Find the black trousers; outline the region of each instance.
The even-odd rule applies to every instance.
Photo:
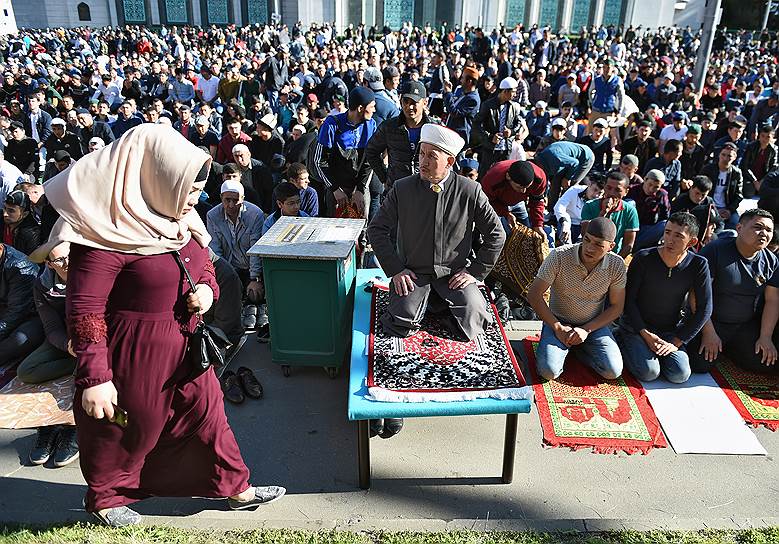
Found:
[[[707,361],[703,354],[698,353],[701,343],[702,333],[698,334],[687,346],[687,351],[692,371],[698,373],[705,373],[710,371],[714,365],[720,362],[722,354],[726,356],[736,365],[746,370],[761,373],[779,373],[779,362],[769,367],[761,362],[762,353],[755,355],[755,344],[760,334],[760,320],[756,319],[743,324],[728,324],[714,323],[715,329],[722,341],[723,349],[720,355],[712,362]],[[774,345],[779,345],[779,331],[775,330],[773,336]]]
[[[245,332],[241,323],[242,299],[244,289],[238,275],[231,265],[224,259],[214,256],[213,262],[220,291],[219,298],[208,312],[204,316],[205,321],[222,330],[231,342],[236,343]]]
[[[45,341],[45,333],[42,324],[37,314],[20,323],[8,336],[0,340],[0,366],[19,362],[40,346]]]

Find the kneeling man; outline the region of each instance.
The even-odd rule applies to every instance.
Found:
[[[424,124],[421,130],[419,150],[420,173],[396,181],[368,228],[368,236],[376,256],[385,273],[392,278],[388,308],[381,321],[383,329],[390,335],[405,337],[417,332],[428,307],[428,297],[432,295],[443,309],[448,309],[454,319],[454,332],[463,339],[475,339],[492,321],[492,317],[476,284],[476,280],[483,280],[497,261],[505,241],[504,229],[479,183],[454,173],[452,169],[457,155],[464,145],[464,140],[454,131],[438,125]],[[402,420],[371,421],[372,432],[387,438],[397,433],[402,425]],[[473,247],[476,231],[482,238],[479,248]],[[391,235],[397,228],[397,246],[393,243]]]
[[[604,378],[613,379],[621,375],[623,366],[622,356],[609,326],[622,314],[625,301],[626,271],[623,259],[610,251],[614,248],[617,230],[610,218],[596,217],[589,224],[581,243],[555,248],[543,262],[528,292],[528,300],[543,322],[541,337],[537,353],[537,371],[544,379],[555,379],[561,374],[568,351],[574,349],[580,361],[588,365]],[[550,289],[550,301],[548,306],[544,298],[546,291]]]

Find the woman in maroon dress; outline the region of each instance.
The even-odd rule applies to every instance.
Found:
[[[219,292],[207,249],[210,238],[194,207],[205,183],[211,159],[169,127],[146,124],[131,130],[110,146],[88,155],[45,185],[47,199],[61,215],[46,246],[64,241],[72,242],[66,312],[73,346],[78,358],[74,407],[83,474],[88,484],[85,507],[105,523],[116,527],[140,522],[140,516],[126,505],[151,496],[227,497],[231,509],[246,509],[280,498],[286,490],[278,486],[256,487],[248,485],[249,473],[227,421],[220,386],[212,369],[194,379],[186,355],[188,336],[197,321],[196,312],[205,313]],[[173,255],[178,250],[197,286],[191,293]],[[115,405],[127,411],[129,423],[125,429],[113,422]]]

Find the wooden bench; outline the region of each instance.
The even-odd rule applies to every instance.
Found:
[[[366,348],[370,325],[371,292],[364,289],[378,276],[384,279],[381,269],[362,269],[357,271],[353,323],[353,329],[348,396],[348,420],[357,422],[358,442],[359,486],[363,489],[369,489],[371,484],[370,437],[369,421],[373,419],[496,414],[506,414],[503,457],[502,482],[507,484],[512,482],[516,447],[518,414],[530,412],[531,402],[527,400],[513,400],[479,399],[471,401],[404,403],[379,402],[366,399],[367,389],[368,358]]]

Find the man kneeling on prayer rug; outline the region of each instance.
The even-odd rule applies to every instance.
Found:
[[[609,325],[622,314],[625,302],[626,272],[624,260],[613,252],[617,230],[610,218],[598,217],[590,221],[581,243],[554,248],[544,261],[528,293],[528,300],[543,323],[537,354],[537,371],[541,377],[550,380],[561,376],[568,351],[573,350],[581,362],[589,366],[604,378],[613,379],[622,375],[623,359]],[[550,301],[548,306],[543,295],[550,290]]]
[[[388,309],[381,319],[381,325],[386,332],[396,337],[407,337],[418,331],[426,311],[449,310],[453,331],[464,340],[474,340],[493,320],[476,283],[485,278],[498,259],[505,240],[505,233],[498,217],[478,183],[457,174],[452,170],[456,157],[466,143],[456,132],[441,126],[426,123],[421,130],[419,156],[420,173],[395,182],[368,228],[368,236],[380,265],[391,281]],[[383,425],[372,421],[372,431],[386,438],[400,430],[403,420],[386,420]],[[475,232],[482,236],[479,248],[474,248]],[[392,241],[391,235],[397,228],[397,247]]]

